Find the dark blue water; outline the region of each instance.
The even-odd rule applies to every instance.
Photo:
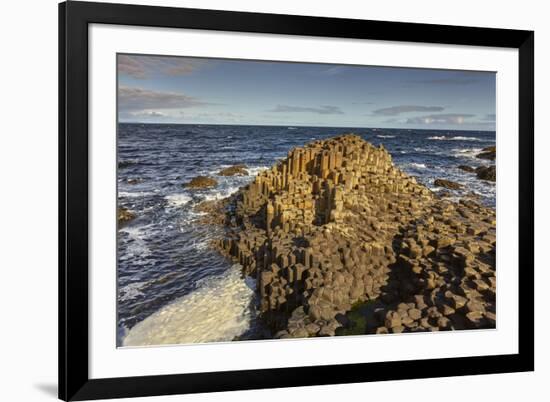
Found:
[[[194,323],[205,317],[212,320],[212,332],[222,325],[221,320],[208,312],[208,298],[219,301],[220,305],[243,302],[243,309],[224,313],[243,316],[227,324],[223,334],[213,340],[236,336],[253,320],[253,307],[245,306],[244,294],[229,262],[208,247],[208,241],[216,235],[213,228],[198,223],[199,214],[192,208],[202,201],[226,197],[251,180],[254,175],[286,155],[290,149],[314,140],[351,132],[376,145],[382,144],[392,155],[395,164],[432,189],[435,178],[449,179],[466,185],[462,194],[474,191],[486,205],[495,205],[495,184],[477,180],[473,174],[457,169],[460,164],[475,166],[488,163],[474,157],[482,148],[495,144],[495,132],[346,128],[186,125],[120,124],[118,136],[118,203],[136,213],[137,218],[119,230],[118,263],[118,316],[121,341],[130,328],[157,312],[154,324],[150,321],[148,337],[155,337],[150,331],[175,331],[167,324],[182,320],[178,327],[200,330]],[[197,174],[215,177],[220,183],[215,189],[189,190],[181,186]],[[249,177],[220,177],[215,174],[224,167],[243,163],[249,167]],[[169,304],[173,310],[163,310]],[[137,185],[128,181],[137,180]],[[157,339],[152,343],[163,343]]]

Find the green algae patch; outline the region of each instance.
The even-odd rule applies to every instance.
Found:
[[[375,302],[373,301],[364,302],[356,303],[349,312],[346,313],[345,316],[349,321],[348,325],[336,329],[336,336],[358,335],[362,335],[366,334],[367,326],[366,310]]]

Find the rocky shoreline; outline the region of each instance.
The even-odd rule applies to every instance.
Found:
[[[290,151],[287,158],[257,176],[253,182],[228,199],[202,207],[209,214],[204,223],[225,225],[225,237],[217,242],[220,251],[242,265],[244,274],[255,277],[260,301],[259,309],[261,317],[277,338],[491,328],[496,326],[496,220],[495,211],[466,198],[455,203],[441,198],[393,165],[391,156],[382,146],[377,148],[355,135],[348,134],[308,144]]]

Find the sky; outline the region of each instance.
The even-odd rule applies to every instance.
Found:
[[[492,72],[483,72],[325,64],[159,56],[119,54],[117,59],[118,79],[118,112],[119,122],[196,124],[275,125],[294,126],[365,127],[464,130],[495,130],[496,75]]]

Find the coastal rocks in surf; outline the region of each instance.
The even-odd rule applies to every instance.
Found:
[[[123,169],[127,168],[136,164],[138,162],[131,160],[121,160],[123,161],[119,161],[118,164],[117,163],[119,169]]]
[[[144,180],[140,178],[129,178],[128,180],[127,178],[127,183],[131,185],[136,185],[142,183]]]
[[[117,210],[117,220],[119,224],[125,223],[135,218],[135,214],[127,209],[122,207],[118,207]]]
[[[479,179],[489,181],[495,182],[496,180],[496,168],[493,164],[493,166],[481,166],[475,169],[476,174]]]
[[[219,242],[220,249],[243,266],[244,273],[255,278],[260,301],[260,315],[278,338],[322,336],[331,336],[343,331],[358,333],[390,333],[475,328],[494,328],[496,307],[495,234],[495,211],[467,199],[457,203],[435,197],[430,190],[394,166],[391,155],[381,146],[377,148],[354,134],[313,142],[289,152],[287,158],[256,176],[255,180],[232,197],[225,211],[226,236]]]
[[[494,160],[496,159],[496,146],[491,146],[483,149],[481,150],[483,151],[476,156],[481,159]]]
[[[244,176],[248,175],[247,166],[243,164],[237,164],[239,165],[234,165],[221,170],[218,174],[220,176]]]
[[[217,186],[218,182],[214,179],[210,177],[204,176],[197,176],[192,179],[187,184],[186,182],[183,186],[187,188],[193,188],[197,189],[202,188],[208,188]]]
[[[198,204],[194,207],[194,211],[201,214],[196,222],[200,224],[224,224],[226,219],[225,209],[230,201],[229,197],[219,200],[205,200]]]
[[[463,165],[459,165],[458,168],[459,169],[466,172],[473,173],[475,172],[475,168],[471,167],[472,166]]]
[[[457,190],[462,188],[462,185],[452,181],[443,179],[437,179],[434,181],[434,185],[438,187],[441,187],[452,190]]]

